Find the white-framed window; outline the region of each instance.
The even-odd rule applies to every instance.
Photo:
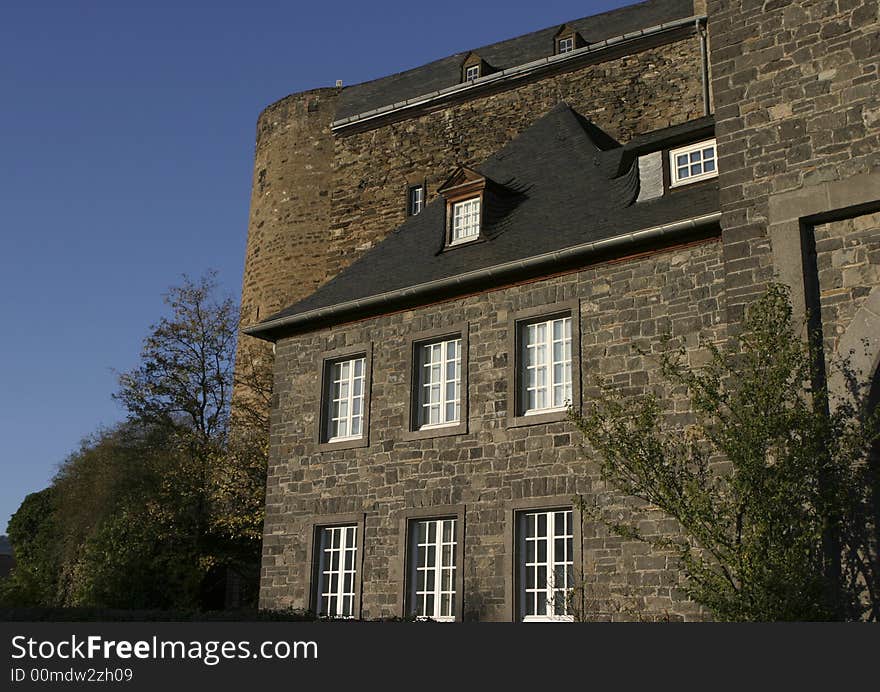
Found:
[[[355,607],[357,568],[357,524],[340,526],[322,527],[318,528],[316,609],[316,613],[320,616],[344,618],[354,617]]]
[[[471,81],[480,78],[480,65],[478,64],[467,67],[465,73],[465,81]]]
[[[425,200],[425,190],[423,185],[415,185],[408,188],[408,213],[412,216],[417,215],[423,209]]]
[[[569,36],[562,38],[558,39],[557,46],[557,53],[560,54],[566,53],[575,50],[575,40],[573,36]]]
[[[419,399],[418,422],[419,430],[458,424],[461,418],[461,371],[462,341],[459,337],[421,344],[417,346],[418,360],[418,395]]]
[[[716,139],[711,139],[683,147],[670,151],[670,162],[671,186],[681,185],[718,176],[717,161]]]
[[[571,316],[565,316],[539,321],[524,322],[520,325],[521,383],[521,413],[525,415],[536,414],[566,409],[572,402],[572,355]]]
[[[457,519],[453,518],[414,520],[410,522],[409,585],[410,613],[421,618],[429,618],[440,621],[454,621],[457,597],[456,592],[456,579]]]
[[[329,385],[327,401],[327,442],[357,439],[363,436],[365,369],[365,357],[361,356],[349,359],[334,361],[329,364]]]
[[[569,509],[526,511],[518,513],[519,591],[519,602],[520,618],[526,622],[535,621],[572,620],[572,594],[574,583],[573,511]]]
[[[480,229],[480,220],[481,198],[475,197],[458,202],[452,202],[451,207],[452,219],[450,244],[455,244],[470,241],[479,237]]]

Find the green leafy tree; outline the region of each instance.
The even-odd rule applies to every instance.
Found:
[[[60,600],[59,591],[60,569],[62,546],[55,514],[58,493],[51,487],[27,496],[9,522],[8,537],[14,550],[16,562],[11,574],[0,583],[0,603],[9,606],[26,607],[58,604]]]
[[[650,542],[657,550],[673,552],[684,571],[686,594],[724,620],[782,620],[880,619],[880,575],[877,571],[873,489],[877,470],[869,455],[878,438],[878,412],[867,405],[863,390],[829,410],[826,391],[809,383],[818,381],[815,365],[822,352],[798,336],[786,290],[775,284],[748,312],[741,335],[723,347],[707,344],[711,359],[702,369],[689,368],[683,349],[668,348],[659,358],[661,375],[678,391],[687,393],[694,419],[686,431],[670,423],[658,396],[624,398],[603,385],[594,404],[574,420],[597,455],[603,479],[619,493],[641,499],[675,519],[682,531],[658,536],[643,536],[635,526],[607,515],[597,507],[583,507],[623,537]]]
[[[237,316],[232,300],[216,300],[213,273],[196,282],[186,279],[181,286],[170,289],[167,295],[168,314],[150,328],[138,367],[119,376],[120,387],[115,396],[129,412],[127,422],[91,436],[62,464],[49,490],[28,498],[10,523],[10,540],[22,561],[3,589],[4,604],[195,609],[220,606],[228,569],[245,579],[243,605],[256,605],[268,436],[267,417],[256,404],[230,435],[230,411]],[[247,360],[244,374],[255,401],[268,400],[266,365],[256,358]]]
[[[237,435],[230,436],[230,405],[232,396],[238,314],[231,299],[216,300],[215,274],[210,273],[196,282],[186,279],[181,286],[170,289],[165,299],[170,313],[153,326],[144,343],[140,366],[119,376],[120,389],[115,396],[127,408],[130,418],[163,430],[174,450],[178,468],[167,477],[160,507],[175,527],[177,541],[187,539],[193,554],[189,558],[201,571],[202,598],[222,587],[227,570],[256,578],[261,540],[268,434],[268,424],[265,413],[259,418],[259,402],[268,399],[267,365],[254,358],[243,358],[241,378],[248,387],[255,405],[245,409],[248,415],[237,427]]]

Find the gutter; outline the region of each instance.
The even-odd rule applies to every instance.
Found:
[[[301,313],[277,318],[242,329],[245,334],[271,341],[275,339],[269,333],[279,329],[295,328],[317,320],[335,318],[350,312],[371,310],[391,305],[405,299],[418,298],[439,291],[452,288],[464,289],[469,285],[489,279],[500,279],[527,271],[547,269],[575,260],[583,260],[611,250],[621,249],[651,241],[671,239],[719,223],[722,212],[713,213],[632,232],[609,238],[582,244],[520,260],[508,262],[441,279],[437,279],[412,286]]]
[[[606,39],[566,53],[550,56],[500,71],[467,83],[459,84],[347,117],[332,122],[330,128],[332,132],[338,132],[379,118],[446,100],[456,96],[482,90],[487,86],[493,86],[525,77],[567,63],[615,49],[640,40],[685,27],[695,26],[700,34],[699,29],[700,23],[705,24],[707,18],[705,14],[664,23],[619,36]],[[705,46],[703,42],[702,49],[705,57]]]

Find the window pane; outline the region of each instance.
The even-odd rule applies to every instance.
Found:
[[[453,339],[429,344],[419,347],[422,354],[419,360],[425,365],[419,368],[421,403],[433,405],[429,408],[421,408],[418,425],[439,425],[458,421],[458,402],[460,387],[460,370],[459,366],[460,348],[460,339]]]
[[[455,540],[455,527],[456,523],[454,519],[430,519],[415,521],[411,534],[415,539],[409,560],[411,564],[417,564],[416,573],[410,572],[408,588],[413,614],[422,617],[448,617],[452,615],[455,571],[454,562]]]
[[[317,590],[317,609],[319,613],[333,617],[350,617],[353,613],[353,601],[355,582],[356,526],[328,527],[319,530],[319,582]]]
[[[523,365],[526,369],[523,373],[522,380],[524,391],[521,405],[526,413],[551,408],[561,408],[570,402],[570,387],[566,386],[570,380],[571,341],[571,317],[566,317],[524,325],[523,330],[525,347],[522,354]]]
[[[479,229],[480,198],[476,198],[453,204],[453,227],[452,242],[479,236]]]
[[[573,569],[571,526],[571,510],[524,512],[517,523],[520,531],[520,553],[522,582],[519,589],[520,613],[530,617],[567,616]]]

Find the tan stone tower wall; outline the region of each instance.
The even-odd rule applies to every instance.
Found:
[[[325,279],[329,248],[327,240],[330,212],[329,190],[332,182],[333,143],[330,127],[335,111],[335,101],[340,89],[328,88],[293,94],[267,107],[258,119],[254,170],[242,291],[240,320],[242,326],[249,326],[308,295]],[[236,369],[240,377],[246,377],[250,360],[271,358],[269,345],[240,333]],[[238,404],[246,387],[237,385],[234,400]]]

